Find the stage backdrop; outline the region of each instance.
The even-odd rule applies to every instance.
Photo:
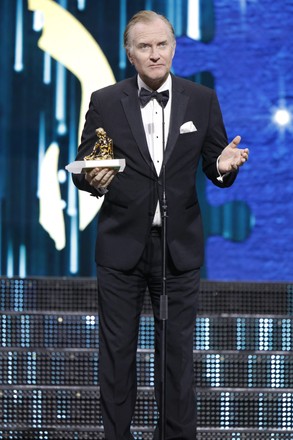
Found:
[[[293,180],[292,176],[293,114],[292,92],[293,74],[292,30],[293,0],[175,0],[171,1],[81,0],[1,0],[0,50],[1,60],[0,89],[0,218],[1,274],[9,276],[95,276],[94,251],[98,211],[102,202],[76,190],[64,168],[75,156],[91,92],[135,73],[126,59],[122,43],[124,28],[129,18],[140,9],[153,9],[167,16],[174,26],[177,40],[177,49],[173,66],[173,73],[216,89],[230,140],[239,133],[242,137],[243,147],[250,148],[250,160],[240,172],[234,187],[222,191],[210,184],[202,174],[198,178],[205,228],[206,258],[202,277],[215,280],[293,281]]]

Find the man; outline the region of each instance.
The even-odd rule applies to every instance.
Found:
[[[151,11],[140,11],[129,21],[124,34],[124,42],[128,58],[138,72],[136,76],[92,93],[77,159],[81,160],[90,153],[96,140],[95,130],[101,126],[113,141],[115,158],[126,158],[125,172],[117,173],[110,169],[96,168],[85,174],[72,177],[76,186],[97,196],[106,195],[99,214],[96,253],[98,284],[100,331],[100,372],[101,404],[106,440],[133,439],[130,428],[136,397],[136,354],[139,320],[146,288],[150,293],[155,319],[156,381],[156,399],[160,401],[159,383],[161,341],[160,298],[162,291],[162,195],[164,186],[167,203],[166,239],[167,243],[166,284],[168,300],[166,402],[166,440],[194,440],[196,435],[196,408],[193,387],[193,336],[204,244],[200,210],[195,188],[195,177],[200,157],[207,177],[218,187],[229,187],[235,179],[238,169],[248,158],[248,149],[238,149],[240,139],[238,135],[229,145],[215,91],[170,74],[176,44],[173,28],[166,18]],[[146,90],[166,93],[140,103],[140,94]],[[154,439],[160,438],[156,428]]]

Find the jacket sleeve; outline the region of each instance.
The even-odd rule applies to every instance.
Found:
[[[83,158],[91,153],[97,139],[96,134],[96,129],[102,126],[102,122],[101,117],[98,111],[98,93],[94,92],[91,97],[88,110],[85,117],[85,122],[81,137],[81,142],[78,148],[77,156],[75,160],[83,160]],[[86,191],[90,193],[96,197],[100,197],[104,195],[106,191],[94,189],[86,180],[84,174],[72,174],[72,179],[75,186],[81,190]]]
[[[224,177],[222,181],[218,180],[219,175],[217,169],[217,160],[223,150],[228,144],[228,140],[218,99],[215,91],[212,91],[210,98],[209,119],[208,129],[202,150],[203,170],[207,177],[218,187],[228,187],[232,185],[236,178],[238,170],[229,173]]]

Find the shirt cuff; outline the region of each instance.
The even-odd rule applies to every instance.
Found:
[[[106,194],[109,190],[106,188],[99,188],[95,189],[95,190],[97,194],[92,193],[89,195],[96,197],[101,197]]]
[[[221,173],[219,170],[219,162],[220,156],[218,156],[216,163],[217,171],[218,175],[217,180],[221,182],[222,183],[223,183],[224,177],[230,174],[230,172],[229,172],[222,174]]]

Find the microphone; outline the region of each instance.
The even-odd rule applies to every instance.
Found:
[[[162,198],[161,203],[162,225],[162,292],[160,296],[160,307],[161,335],[161,353],[160,357],[161,367],[161,393],[160,412],[161,416],[160,431],[160,439],[165,440],[166,426],[166,422],[167,418],[166,413],[166,403],[167,383],[166,385],[167,367],[166,359],[167,351],[167,333],[168,311],[167,275],[166,277],[167,259],[167,212],[166,181],[166,167],[164,162],[165,142],[165,117],[164,108],[166,104],[166,98],[162,99],[160,96],[155,97],[162,109],[162,147],[163,151],[162,172]]]
[[[162,218],[163,255],[162,262],[162,274],[163,284],[162,289],[163,291],[160,297],[160,319],[165,322],[168,318],[168,299],[166,291],[166,257],[167,253],[166,249],[167,245],[166,235],[167,225],[167,210],[166,183],[166,169],[164,161],[165,145],[165,114],[164,109],[166,105],[166,98],[161,96],[157,96],[157,100],[162,109],[162,151],[163,155],[162,168],[162,198],[161,202]]]

